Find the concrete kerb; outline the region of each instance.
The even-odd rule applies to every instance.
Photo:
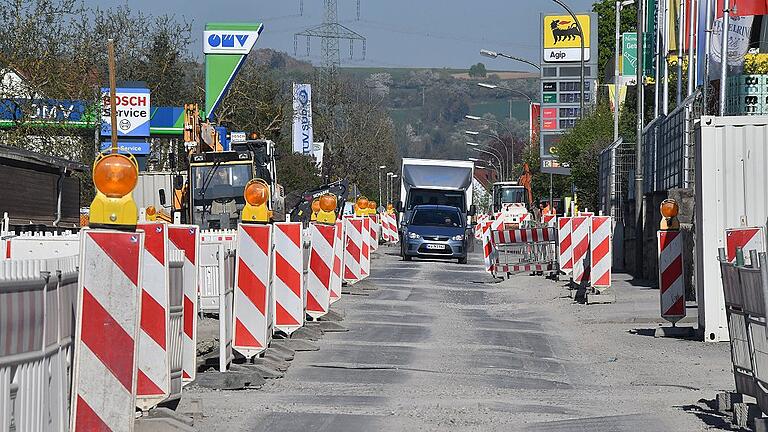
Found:
[[[222,390],[230,390],[257,389],[261,388],[266,381],[259,372],[247,370],[238,371],[233,367],[229,372],[220,372],[216,370],[211,370],[199,375],[194,382],[198,386],[211,389]]]
[[[305,340],[301,339],[273,339],[272,344],[276,346],[278,345],[283,346],[296,352],[317,351],[319,350],[319,347]]]

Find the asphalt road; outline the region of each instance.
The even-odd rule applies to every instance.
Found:
[[[264,432],[295,431],[511,431],[695,431],[722,424],[699,399],[714,396],[715,389],[728,387],[727,347],[709,348],[700,342],[661,342],[628,332],[631,326],[614,324],[589,329],[570,313],[578,306],[566,298],[563,284],[524,275],[497,284],[483,271],[481,257],[473,254],[468,265],[434,261],[400,262],[396,248],[381,247],[374,259],[371,277],[354,287],[369,289],[368,296],[346,296],[333,307],[344,316],[345,333],[325,333],[316,352],[298,352],[284,378],[270,381],[260,390],[214,391],[191,387],[189,395],[203,400],[205,417],[194,425],[201,431],[223,430]],[[676,365],[667,370],[650,361],[661,350],[666,350]],[[714,358],[711,368],[678,364],[693,356]]]

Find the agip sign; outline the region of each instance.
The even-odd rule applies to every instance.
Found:
[[[581,58],[580,50],[581,46],[580,33],[575,20],[569,15],[543,15],[543,60],[546,62],[579,62]],[[576,15],[581,26],[584,36],[584,61],[590,60],[591,43],[591,19],[590,15]]]

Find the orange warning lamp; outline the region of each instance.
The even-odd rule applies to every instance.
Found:
[[[319,198],[316,198],[312,201],[311,206],[311,211],[310,220],[312,221],[316,221],[318,212],[321,210],[320,202]]]
[[[660,224],[660,230],[680,230],[680,224],[677,217],[679,213],[679,206],[675,199],[668,199],[663,200],[660,206],[660,210],[662,217]]]
[[[128,229],[134,229],[138,219],[138,209],[132,196],[132,192],[138,181],[138,164],[135,158],[130,154],[106,153],[98,153],[92,171],[93,180],[97,193],[90,207],[90,225],[96,227],[106,227]]]
[[[244,196],[246,203],[241,213],[241,218],[244,223],[252,222],[253,223],[266,223],[270,221],[272,214],[267,205],[270,195],[269,188],[265,181],[261,179],[256,178],[249,181],[244,188]]]
[[[336,215],[335,211],[337,206],[337,200],[336,195],[327,192],[318,199],[319,210],[316,215],[316,219],[317,223],[332,224],[336,223]]]
[[[369,201],[368,208],[368,214],[371,215],[375,215],[377,211],[377,203],[374,201]]]
[[[393,214],[394,212],[394,208],[392,203],[388,203],[386,207],[386,210],[388,214]]]
[[[145,209],[145,214],[147,222],[148,221],[156,221],[157,219],[157,212],[155,207],[151,205]]]
[[[368,204],[368,199],[364,196],[361,195],[357,200],[356,202],[355,209],[355,215],[358,216],[363,216],[367,214]]]

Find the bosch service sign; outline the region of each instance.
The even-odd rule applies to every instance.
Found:
[[[217,30],[205,30],[203,40],[203,48],[204,54],[248,54],[256,42],[259,36],[260,31],[239,30],[235,31]]]
[[[123,137],[146,137],[150,135],[150,91],[145,88],[116,88],[116,106],[117,128],[118,136]],[[110,96],[108,88],[102,88],[102,98],[101,102],[102,110],[102,120],[101,135],[106,136],[111,135],[110,105]]]

